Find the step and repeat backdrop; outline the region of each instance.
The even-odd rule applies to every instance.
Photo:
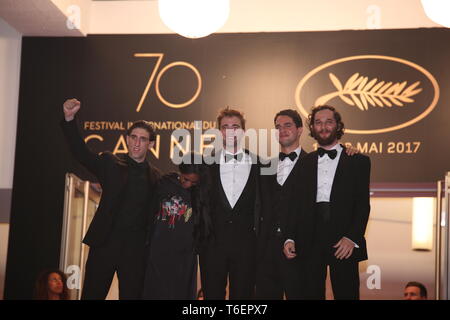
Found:
[[[342,142],[356,147],[372,158],[372,183],[429,183],[440,179],[450,168],[449,100],[450,96],[450,30],[431,29],[284,33],[218,34],[196,40],[186,39],[176,35],[94,35],[83,38],[41,38],[27,37],[23,39],[18,127],[11,221],[11,233],[5,297],[23,297],[29,294],[33,282],[23,274],[24,269],[37,270],[47,265],[58,265],[65,173],[70,171],[85,179],[93,178],[71,158],[58,124],[63,117],[62,104],[67,98],[77,98],[82,102],[78,120],[81,133],[94,153],[108,150],[118,153],[127,153],[124,132],[132,121],[143,119],[153,122],[158,134],[156,145],[151,151],[152,160],[163,172],[175,169],[170,159],[177,143],[171,136],[174,129],[208,129],[216,127],[215,119],[219,109],[230,106],[243,111],[247,120],[247,129],[273,129],[273,116],[283,108],[297,108],[304,121],[313,105],[328,104],[336,107],[342,115],[346,128]],[[316,147],[306,127],[300,142],[305,150],[312,151]],[[180,145],[185,149],[193,149],[193,138]],[[208,136],[203,136],[204,145],[208,144]]]

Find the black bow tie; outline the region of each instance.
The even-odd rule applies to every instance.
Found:
[[[234,155],[226,153],[225,156],[225,162],[229,162],[230,160],[234,159],[238,161],[241,161],[243,157],[243,153],[242,152]]]
[[[292,161],[294,161],[297,156],[297,153],[296,152],[292,152],[288,154],[281,152],[280,151],[279,156],[280,161],[282,161],[287,157]]]
[[[327,150],[320,147],[319,146],[318,151],[319,157],[321,157],[325,154],[329,154],[328,155],[330,159],[335,159],[337,155],[337,150],[333,149],[334,150]]]

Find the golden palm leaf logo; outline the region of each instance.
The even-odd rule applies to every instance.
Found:
[[[394,106],[402,107],[407,103],[411,103],[415,100],[411,98],[423,90],[419,87],[420,81],[415,82],[407,87],[407,81],[397,83],[380,81],[376,78],[369,80],[369,78],[364,76],[360,76],[359,73],[354,73],[343,86],[341,82],[333,73],[329,73],[329,78],[337,90],[333,92],[323,95],[316,100],[315,105],[323,105],[333,98],[338,97],[347,104],[353,106],[357,106],[361,111],[368,110],[369,106],[376,107],[390,107]]]

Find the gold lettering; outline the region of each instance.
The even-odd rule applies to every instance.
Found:
[[[375,143],[371,143],[369,151],[369,153],[375,152],[373,153],[378,153],[378,151],[377,144]]]
[[[96,139],[102,141],[103,141],[103,137],[99,135],[95,134],[93,134],[88,136],[84,139],[85,143],[86,143],[92,139]]]
[[[123,135],[120,135],[119,139],[117,143],[113,152],[113,154],[122,153],[128,153],[128,150],[126,142]]]
[[[366,141],[362,146],[360,142],[358,142],[357,145],[357,149],[362,153],[367,153],[368,151],[368,144]]]
[[[150,148],[150,151],[158,160],[160,156],[160,135],[157,135],[154,147]]]
[[[191,137],[190,135],[186,136],[186,138],[185,147],[183,147],[181,143],[175,139],[176,138],[172,135],[171,134],[170,151],[170,159],[173,159],[175,146],[179,149],[178,150],[185,154],[189,152],[191,148]]]

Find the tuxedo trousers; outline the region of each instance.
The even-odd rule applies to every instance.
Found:
[[[133,300],[141,298],[144,281],[145,265],[145,247],[146,231],[123,231],[115,230],[105,245],[97,247],[90,247],[86,264],[84,282],[81,300],[104,300],[107,296],[115,273],[117,272],[119,287],[119,299],[122,300],[133,299]]]
[[[214,300],[222,300],[226,298],[227,279],[229,286],[229,300],[253,299],[254,294],[256,271],[256,237],[253,231],[243,234],[231,224],[226,226],[223,234],[227,236],[219,236],[206,247],[202,251],[199,255],[201,281],[205,299]]]
[[[339,300],[359,300],[359,288],[360,284],[358,262],[353,259],[345,259],[339,260],[334,255],[337,249],[332,247],[337,243],[330,239],[332,234],[332,225],[330,222],[330,204],[326,202],[316,203],[315,212],[315,228],[313,246],[309,257],[303,261],[306,273],[305,278],[307,290],[307,299],[321,300],[325,299],[327,269],[329,266],[330,272],[330,277],[334,299]]]
[[[301,281],[300,277],[302,273],[300,269],[302,267],[297,257],[291,260],[287,259],[283,252],[284,238],[281,232],[274,232],[268,240],[262,259],[258,263],[257,269],[256,288],[255,295],[256,299],[282,300],[285,296],[288,299],[304,299],[304,285]]]

